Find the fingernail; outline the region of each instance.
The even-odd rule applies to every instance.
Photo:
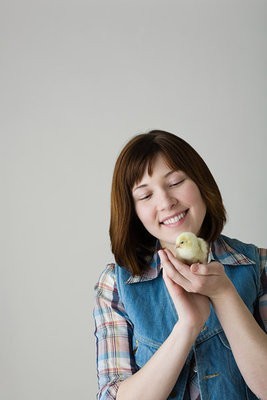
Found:
[[[198,271],[199,265],[200,264],[194,264],[192,265],[191,266],[191,271],[194,272]]]

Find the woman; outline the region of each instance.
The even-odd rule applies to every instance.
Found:
[[[211,173],[203,160],[193,148],[181,138],[164,131],[155,130],[134,136],[123,148],[116,162],[112,181],[110,235],[115,262],[108,265],[101,275],[96,287],[96,304],[94,310],[99,390],[97,398],[102,400],[115,399],[120,400],[213,399],[219,400],[267,399],[267,339],[263,322],[266,318],[266,269],[267,251],[221,235],[226,219],[226,215],[220,192]],[[209,245],[209,263],[187,265],[175,258],[175,242],[178,234],[189,231],[204,239]]]

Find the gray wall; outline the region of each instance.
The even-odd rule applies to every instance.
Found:
[[[2,0],[0,7],[1,101],[0,136],[1,212],[0,293],[1,314],[0,397],[5,400],[94,399],[96,390],[95,356],[92,315],[94,284],[106,263],[112,260],[108,237],[110,184],[114,161],[125,142],[136,133],[155,128],[165,129],[182,136],[193,145],[206,160],[219,183],[230,218],[224,233],[267,247],[266,136],[266,45],[267,39],[266,22],[267,2],[258,0],[119,1],[61,0]]]

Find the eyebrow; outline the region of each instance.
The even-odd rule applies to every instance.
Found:
[[[148,186],[148,184],[142,184],[138,186],[133,189],[133,193],[134,192],[137,190]],[[175,172],[179,172],[175,170],[172,170],[168,172],[162,177],[166,178],[170,175],[174,173]]]

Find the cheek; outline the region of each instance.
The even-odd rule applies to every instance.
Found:
[[[146,207],[142,205],[143,206],[138,206],[135,208],[136,212],[137,215],[141,222],[146,226],[150,224],[153,217],[152,212],[150,207]]]
[[[201,218],[201,223],[202,223],[205,217],[207,209],[206,204],[205,204],[203,199],[201,195],[198,198],[197,212],[199,216],[200,220]]]
[[[205,213],[206,211],[206,207],[205,203],[197,186],[193,181],[190,186],[191,186],[188,191],[188,195],[187,198],[188,202],[196,207],[200,208],[198,209]]]
[[[136,204],[135,210],[138,217],[141,221],[142,222],[146,221],[147,215],[146,209],[138,204],[137,206]]]

